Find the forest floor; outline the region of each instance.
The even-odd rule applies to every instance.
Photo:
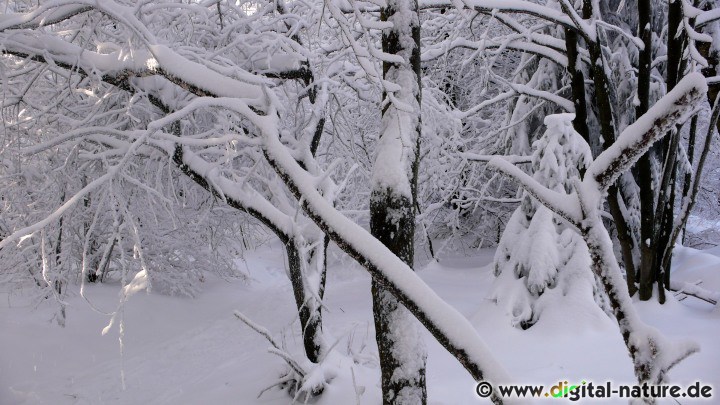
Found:
[[[142,293],[134,294],[124,306],[122,345],[119,341],[119,322],[105,335],[100,334],[110,318],[93,310],[78,294],[68,299],[66,328],[58,327],[52,318],[56,310],[52,305],[30,306],[20,294],[0,291],[0,404],[290,404],[288,394],[273,388],[258,398],[258,394],[276,380],[285,367],[280,358],[267,352],[268,342],[235,318],[232,311],[239,310],[286,342],[289,352],[297,353],[302,350],[290,287],[285,274],[282,254],[278,246],[265,246],[247,254],[246,263],[252,282],[230,281],[208,276],[198,297],[191,299]],[[418,273],[438,294],[470,319],[502,365],[518,383],[551,386],[561,381],[624,384],[633,384],[632,366],[615,323],[607,317],[580,311],[570,303],[566,307],[544,312],[539,323],[525,331],[510,326],[508,316],[486,297],[494,280],[490,266],[493,250],[479,250],[467,257],[446,258],[425,266]],[[317,404],[332,405],[380,403],[379,379],[368,275],[349,259],[331,261],[325,304],[324,326],[328,338],[339,340],[334,349],[342,355],[328,358],[326,366],[337,374]],[[680,301],[672,297],[663,307],[655,302],[635,303],[643,319],[663,332],[671,340],[690,339],[701,345],[701,352],[691,356],[669,372],[670,383],[686,386],[698,381],[720,391],[720,310],[691,297]],[[427,334],[429,403],[451,405],[489,403],[475,394],[475,382],[454,359]],[[701,278],[705,289],[720,291],[720,258],[711,251],[702,252],[681,248],[675,261],[675,278],[692,283]],[[119,285],[89,285],[85,296],[101,311],[111,312],[117,307]],[[684,398],[659,403],[698,403]],[[528,402],[552,403],[566,400],[550,398]],[[703,403],[720,403],[720,392],[713,391],[716,397]],[[628,403],[617,398],[598,403]]]

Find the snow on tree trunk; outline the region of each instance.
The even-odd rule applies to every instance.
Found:
[[[412,268],[414,262],[414,239],[415,223],[414,202],[416,198],[417,171],[421,123],[420,118],[420,29],[417,0],[391,0],[382,11],[381,20],[391,22],[393,27],[382,32],[382,48],[391,60],[386,59],[383,63],[383,76],[385,83],[381,130],[378,146],[378,152],[373,169],[370,202],[370,233]],[[376,338],[380,358],[383,399],[383,404],[425,404],[427,395],[425,381],[426,349],[417,323],[413,316],[383,284],[374,279],[372,286],[373,308],[376,331]]]
[[[318,258],[323,265],[325,261],[318,256],[324,254],[324,246],[321,242],[312,250],[298,241],[298,237],[285,242],[285,247],[288,259],[289,275],[298,312],[304,348],[308,360],[314,363],[318,363],[322,355],[323,345],[322,330],[321,295],[324,285],[324,268],[318,268]]]

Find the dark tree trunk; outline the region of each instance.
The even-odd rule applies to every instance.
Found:
[[[652,297],[653,287],[657,279],[655,264],[655,193],[653,189],[652,163],[650,153],[646,153],[637,164],[639,193],[641,209],[640,248],[641,261],[640,265],[639,296],[640,300],[648,300]],[[644,49],[640,51],[638,71],[638,88],[637,93],[639,104],[636,110],[636,117],[640,117],[649,109],[650,97],[650,83],[652,48],[652,9],[650,0],[638,0],[637,4],[639,17],[638,22],[638,34],[644,45]]]
[[[577,43],[578,39],[577,34],[574,30],[565,29],[565,38],[568,61],[567,71],[571,79],[571,85],[573,101],[575,109],[575,118],[573,121],[574,130],[582,136],[589,145],[591,141],[587,121],[587,106],[586,101],[584,76],[578,65],[578,47]]]
[[[691,120],[691,124],[689,134],[687,154],[688,161],[692,168],[694,163],[695,147],[697,132],[698,115],[696,115]],[[693,169],[686,171],[684,176],[682,193],[681,197],[683,201],[690,196]],[[681,244],[685,244],[685,230],[683,226],[681,238]],[[668,279],[667,287],[670,287]]]
[[[608,189],[608,207],[613,218],[617,233],[617,237],[620,245],[626,276],[626,281],[629,295],[632,296],[637,292],[637,286],[636,273],[633,250],[634,250],[634,242],[631,230],[623,214],[623,211],[620,206],[620,199],[619,190],[615,184]]]
[[[88,251],[88,256],[91,262],[86,275],[85,274],[85,278],[87,282],[94,283],[98,281],[98,277],[95,271],[95,266],[96,264],[94,260],[95,256],[95,244],[94,239],[91,239],[89,244]],[[89,194],[83,198],[83,205],[86,210],[89,210],[91,206],[91,197]],[[84,226],[84,232],[83,234],[84,238],[87,238],[90,231],[91,225],[86,219],[83,224]],[[87,181],[84,175],[81,183],[84,188]],[[87,215],[92,218],[88,211]]]
[[[585,78],[578,65],[578,55],[577,42],[578,38],[576,32],[570,29],[565,29],[565,38],[568,60],[568,73],[571,78],[572,95],[576,114],[573,124],[574,128],[586,141],[590,145],[592,141],[587,123],[587,107],[585,91]],[[617,231],[626,271],[628,289],[632,297],[636,290],[635,281],[635,268],[633,256],[634,243],[629,227],[620,207],[617,186],[612,186],[609,190],[608,203]]]
[[[683,15],[682,5],[680,1],[669,2],[668,11],[668,25],[667,62],[667,90],[670,91],[677,83],[680,77],[683,48],[683,36],[678,36],[678,29],[682,23]]]
[[[664,163],[661,187],[659,191],[656,217],[659,223],[656,229],[656,245],[654,262],[656,266],[658,289],[663,290],[669,287],[670,279],[670,263],[662,259],[671,236],[675,215],[674,204],[676,197],[677,175],[677,157],[680,138],[679,128],[677,132],[664,139],[662,144],[663,158]],[[678,35],[678,30],[683,18],[683,7],[680,1],[669,3],[668,20],[668,45],[667,92],[674,88],[685,69],[686,61],[683,57],[685,45],[685,35]],[[659,298],[664,302],[664,290]]]
[[[590,74],[593,80],[597,113],[597,118],[600,128],[599,134],[603,140],[590,139],[591,133],[587,134],[591,145],[598,144],[605,150],[614,143],[616,134],[610,97],[601,46],[598,42],[592,42],[587,44],[590,57]],[[619,189],[616,185],[611,185],[608,190],[607,202],[615,225],[618,232],[618,240],[621,246],[622,255],[627,278],[628,289],[631,294],[636,291],[635,282],[636,268],[633,255],[634,245],[627,220],[621,209]],[[592,18],[592,1],[586,0],[583,3],[583,18]],[[573,87],[579,87],[579,84],[574,84]],[[569,61],[571,55],[569,51]]]
[[[678,132],[671,135],[671,141],[664,154],[664,166],[658,196],[658,202],[655,217],[658,222],[655,229],[655,247],[654,252],[655,256],[654,260],[656,281],[660,292],[659,299],[662,304],[665,300],[664,291],[669,285],[670,280],[669,273],[669,267],[664,266],[663,257],[665,252],[665,248],[669,243],[674,221],[674,206],[676,191],[676,180],[677,172],[676,168],[677,158],[677,153],[680,136]]]
[[[293,240],[289,240],[285,242],[285,247],[288,259],[288,264],[291,283],[300,321],[303,338],[303,343],[306,355],[311,362],[318,363],[322,354],[322,321],[321,306],[317,299],[313,294],[309,292],[305,280],[303,266],[308,263],[303,263],[304,260]],[[320,277],[324,280],[324,275]]]
[[[677,159],[680,136],[678,127],[678,131],[662,144],[662,148],[665,165],[663,172],[662,186],[659,191],[657,217],[660,221],[656,231],[658,237],[655,262],[657,266],[659,287],[670,288],[670,269],[674,242],[673,237],[675,217],[675,203],[678,185],[677,174]],[[684,18],[682,2],[673,2],[669,4],[668,19],[668,48],[667,91],[675,87],[686,68],[687,59],[683,57],[686,48],[687,36],[684,30],[678,36],[678,29]],[[691,124],[691,138],[689,142],[689,160],[692,165],[696,126],[696,116]],[[682,193],[684,199],[690,190],[687,184]],[[694,24],[694,20],[690,19],[690,24]],[[710,99],[711,106],[714,99]]]

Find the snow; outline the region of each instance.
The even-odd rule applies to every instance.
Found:
[[[497,156],[490,160],[489,164],[509,175],[522,184],[526,191],[545,205],[552,208],[554,212],[574,226],[578,225],[582,216],[576,193],[567,196],[567,194],[551,190],[539,184],[530,176],[500,156]]]
[[[426,47],[422,51],[421,58],[423,62],[427,62],[445,55],[451,50],[457,48],[479,49],[483,50],[490,49],[512,49],[537,54],[555,62],[561,66],[567,66],[568,62],[565,55],[548,46],[544,46],[536,43],[530,43],[526,40],[528,36],[534,40],[545,40],[536,33],[528,31],[527,35],[519,36],[515,40],[493,41],[489,39],[484,39],[480,41],[472,41],[465,38],[456,38]],[[555,48],[564,48],[565,44],[562,42],[559,44],[553,44]]]
[[[699,252],[693,249],[680,246],[676,246],[673,251],[673,264],[677,269],[673,275],[671,282],[686,283],[693,285],[698,282],[702,282],[697,287],[713,292],[717,295],[720,290],[720,248],[714,248]]]
[[[521,184],[527,193],[567,221],[581,233],[591,255],[593,272],[603,285],[610,302],[629,353],[632,358],[638,380],[643,383],[660,384],[664,382],[668,370],[690,355],[698,351],[699,347],[690,340],[670,342],[654,328],[641,320],[633,304],[613,250],[613,245],[609,235],[602,222],[599,209],[601,195],[611,183],[627,170],[665,131],[682,119],[707,88],[701,75],[693,74],[685,77],[675,89],[682,88],[676,92],[672,91],[660,100],[646,113],[624,131],[616,142],[602,153],[591,165],[583,182],[575,181],[575,186],[578,190],[569,195],[576,197],[562,202],[562,194],[541,184],[543,174],[541,170],[543,160],[538,165],[537,152],[545,147],[537,147],[533,163],[535,171],[541,174],[538,179],[529,176],[515,166],[499,157],[491,160],[490,164],[508,174]],[[535,145],[551,144],[553,127],[557,128],[559,122],[569,122],[570,116],[553,117],[548,121],[549,130]],[[581,218],[573,214],[572,209],[582,209]]]
[[[389,103],[382,114],[381,133],[377,147],[378,153],[372,171],[371,188],[374,193],[383,194],[387,191],[392,195],[412,199],[411,185],[412,163],[415,159],[419,126],[419,118],[420,107],[417,97],[420,92],[417,75],[409,64],[412,51],[420,45],[415,43],[412,27],[419,26],[417,10],[417,4],[407,0],[395,0],[388,5],[394,10],[387,20],[395,25],[394,32],[400,49],[393,57],[399,59],[389,67],[383,77],[383,82],[391,85],[384,84],[387,98],[382,103]]]
[[[276,380],[283,368],[281,360],[266,351],[269,342],[233,317],[234,310],[241,310],[284,341],[290,354],[303,351],[289,283],[285,276],[278,244],[260,247],[245,259],[255,282],[249,286],[208,277],[203,292],[195,299],[138,293],[125,306],[124,358],[119,357],[116,329],[104,336],[100,333],[108,318],[91,310],[78,296],[69,298],[67,327],[61,328],[49,321],[54,309],[44,304],[37,309],[27,306],[16,292],[1,291],[0,301],[0,347],[13,349],[0,351],[0,404],[43,404],[230,403],[284,405],[291,401],[287,394],[274,388],[257,398],[258,393]],[[475,329],[482,330],[490,348],[518,382],[553,385],[560,381],[580,380],[631,384],[635,381],[630,360],[614,322],[605,316],[589,316],[581,306],[549,307],[537,324],[525,331],[511,327],[505,314],[486,297],[494,277],[488,264],[493,257],[493,250],[479,250],[474,257],[447,257],[420,270],[421,277],[470,321]],[[369,277],[358,265],[332,261],[326,299],[325,327],[340,340],[336,347],[339,353],[315,372],[322,378],[334,377],[317,405],[353,403],[358,392],[361,404],[380,404],[379,373],[373,335]],[[709,305],[691,298],[679,302],[671,297],[663,307],[655,302],[635,303],[641,318],[673,340],[692,336],[702,346],[702,354],[689,357],[670,372],[670,383],[687,385],[696,381],[720,387],[720,348],[716,341],[720,330],[720,313]],[[429,336],[424,336],[428,344],[428,403],[434,405],[472,405],[486,402],[475,397],[475,384],[462,367]],[[681,280],[705,279],[707,287],[720,288],[719,257],[681,247],[674,274]],[[94,285],[88,288],[91,301],[108,310],[117,304],[117,285]],[[124,370],[128,388],[122,390],[119,371]],[[626,404],[617,399],[598,403]]]
[[[264,97],[263,90],[257,83],[263,83],[263,79],[244,71],[239,75],[239,79],[235,79],[230,75],[217,72],[207,66],[190,61],[163,45],[151,45],[149,48],[159,65],[167,75],[172,76],[209,92],[213,95],[219,97],[239,97],[252,105],[263,105]]]
[[[97,4],[98,8],[129,25],[143,35],[147,42],[147,49],[138,49],[131,52],[122,50],[106,53],[92,52],[53,36],[35,32],[0,32],[0,37],[6,50],[23,54],[36,55],[71,66],[77,65],[87,74],[97,74],[121,77],[131,71],[141,76],[146,73],[158,71],[168,78],[181,81],[184,86],[191,85],[219,97],[239,97],[254,106],[264,106],[265,97],[261,84],[267,84],[266,79],[252,74],[237,67],[229,69],[207,61],[203,64],[191,61],[164,45],[155,44],[151,34],[147,33],[142,24],[132,16],[133,11],[109,2]],[[16,24],[22,24],[27,17],[23,14],[0,19],[0,30],[9,28]],[[287,65],[293,62],[286,60],[277,60],[272,63]]]
[[[24,15],[0,16],[0,41],[8,53],[79,71],[91,83],[99,77],[157,76],[128,82],[141,93],[148,87],[161,98],[182,99],[194,92],[195,100],[165,103],[176,112],[150,123],[148,130],[111,139],[109,145],[135,143],[97,154],[96,158],[122,153],[122,160],[40,221],[0,241],[1,249],[39,230],[42,234],[43,278],[49,284],[44,226],[70,214],[82,197],[111,180],[143,144],[149,144],[173,156],[177,136],[160,133],[164,127],[201,109],[232,110],[251,121],[260,133],[251,143],[246,136],[235,140],[259,148],[308,216],[413,311],[435,337],[418,328],[409,315],[393,323],[406,338],[420,332],[430,351],[431,403],[475,403],[474,381],[447,349],[460,359],[473,376],[497,382],[541,382],[579,378],[634,380],[626,348],[635,356],[635,365],[652,367],[646,380],[661,380],[662,369],[695,347],[685,343],[669,345],[647,323],[669,334],[667,341],[685,341],[689,330],[706,350],[672,371],[679,380],[718,375],[716,342],[717,309],[686,295],[691,293],[715,296],[716,259],[681,250],[676,265],[680,292],[663,307],[651,303],[635,303],[629,298],[597,208],[604,190],[661,136],[691,112],[707,87],[701,75],[692,73],[631,126],[591,166],[585,183],[573,194],[566,174],[558,173],[568,154],[547,155],[533,160],[534,172],[547,178],[543,183],[512,165],[520,161],[495,158],[490,163],[517,178],[530,194],[584,233],[605,283],[618,311],[624,316],[619,325],[630,344],[623,345],[616,326],[587,298],[594,294],[587,249],[583,250],[576,235],[544,208],[532,209],[538,222],[530,223],[519,253],[536,260],[515,266],[502,277],[521,276],[525,284],[511,305],[495,305],[485,297],[506,298],[489,291],[491,270],[479,267],[491,253],[455,267],[461,257],[433,263],[418,274],[335,208],[326,192],[327,177],[280,142],[281,118],[291,105],[275,83],[240,68],[224,66],[220,51],[212,57],[189,45],[178,48],[161,28],[159,41],[141,10],[129,2],[57,0]],[[242,402],[287,403],[289,398],[275,389],[254,400],[263,388],[276,383],[290,357],[301,354],[296,315],[277,244],[252,252],[247,260],[257,281],[251,286],[204,277],[205,291],[197,300],[164,297],[162,288],[151,288],[153,273],[146,268],[137,230],[135,248],[143,268],[125,285],[93,285],[62,302],[69,315],[66,329],[46,321],[56,309],[49,298],[32,309],[18,290],[0,291],[0,319],[5,326],[0,343],[6,350],[0,353],[0,403],[89,403]],[[325,387],[320,404],[379,402],[377,359],[373,351],[367,274],[332,262],[324,331],[335,348],[315,366],[304,361],[295,369],[306,387]],[[406,60],[415,40],[408,30],[397,38],[404,51],[392,56],[358,42],[365,30],[390,26],[365,19],[355,3],[356,20],[348,20],[333,1],[326,3],[359,64],[347,71],[378,81],[378,89],[387,94],[378,155],[371,186],[410,195],[409,168],[415,147],[414,130],[418,125],[417,78],[407,69],[380,76],[375,61],[400,62]],[[187,148],[184,164],[199,174],[220,198],[238,208],[261,213],[264,221],[281,237],[293,238],[305,256],[305,230],[317,237],[317,227],[291,220],[289,196],[279,182],[268,186],[287,200],[272,203],[238,180],[229,180],[217,164],[206,162]],[[11,28],[37,28],[81,10],[84,3],[127,30],[127,45],[88,42],[83,48],[60,39],[73,30],[48,35],[53,27],[15,32]],[[559,4],[516,0],[452,0],[447,4],[484,12],[525,14],[580,31],[586,42],[594,42],[598,23],[583,21],[571,7],[561,13]],[[574,105],[557,95],[567,91],[553,73],[562,57],[542,60],[533,81],[555,80],[550,87],[507,83],[510,90],[455,115],[458,119],[520,95],[514,115],[532,112],[538,98],[572,112]],[[531,33],[529,25],[500,43],[448,43],[478,49],[518,49],[552,58],[563,46],[554,48],[552,39]],[[297,56],[313,60],[318,53],[308,52],[268,54],[262,68],[283,69],[300,67]],[[394,0],[401,10],[390,18],[398,32],[417,23],[416,1]],[[402,354],[410,366],[393,377],[404,378],[420,366],[425,347],[404,345]],[[693,43],[709,38],[691,30],[687,16],[704,16],[683,1],[690,54],[702,63]],[[526,319],[542,312],[531,332],[512,329],[513,317]],[[548,128],[570,129],[570,114],[546,118]],[[185,147],[225,143],[225,138],[184,140]],[[519,160],[531,147],[525,138],[511,149]],[[267,350],[267,342],[257,331],[273,332],[280,343]],[[237,322],[237,310],[262,324]],[[96,90],[74,90],[83,97],[98,98]],[[443,6],[446,0],[428,1],[421,6]],[[556,236],[545,231],[555,225],[564,232]],[[85,135],[67,132],[58,142]],[[305,270],[315,270],[321,260],[318,256]],[[306,281],[317,285],[319,274],[311,274]],[[532,309],[529,297],[543,293]],[[112,138],[105,132],[86,139]],[[438,49],[427,55],[434,58],[446,50]],[[115,308],[109,323],[105,308]],[[511,227],[507,244],[516,242]],[[527,122],[516,128],[525,136]],[[129,183],[153,190],[138,180]],[[130,219],[128,204],[120,204]],[[502,278],[494,286],[505,290]],[[568,282],[581,277],[588,283]],[[52,141],[36,147],[49,148]]]
[[[38,7],[30,13],[21,14],[11,13],[7,11],[14,11],[11,5],[6,3],[4,12],[8,14],[0,15],[0,30],[4,30],[10,27],[19,26],[23,28],[40,27],[38,26],[49,25],[85,10],[86,6],[71,4],[66,5],[48,4],[44,4]]]
[[[278,139],[272,124],[272,114],[265,117],[254,117],[256,124],[264,130],[265,141],[264,150],[269,161],[287,180],[288,187],[295,188],[304,199],[305,211],[316,223],[326,226],[330,239],[343,242],[345,251],[365,263],[368,269],[377,277],[417,306],[420,312],[416,316],[421,315],[425,317],[424,321],[432,324],[453,349],[464,354],[468,359],[472,367],[477,367],[482,373],[485,379],[495,382],[511,381],[509,377],[477,332],[461,315],[445,302],[417,276],[415,272],[387,248],[364,229],[346,217],[325,200],[315,187],[313,179],[304,172]]]
[[[695,22],[695,26],[699,28],[716,20],[720,19],[720,9],[715,8],[715,9],[710,10],[702,12],[697,18]]]
[[[489,10],[495,10],[503,12],[512,12],[523,13],[536,16],[547,20],[556,23],[571,27],[576,26],[573,20],[560,10],[556,10],[550,7],[528,1],[520,0],[464,0],[462,3],[469,8]],[[427,8],[454,7],[454,2],[449,0],[424,0],[419,2],[421,8]],[[580,28],[590,34],[590,30],[584,24]],[[591,38],[595,36],[589,35]]]
[[[521,203],[506,224],[494,261],[495,273],[498,277],[494,284],[491,298],[512,317],[511,325],[526,328],[537,322],[545,311],[552,311],[554,307],[565,308],[571,303],[575,308],[584,308],[589,320],[603,315],[602,311],[607,309],[604,296],[599,290],[598,284],[589,269],[591,261],[587,247],[578,234],[558,221],[550,210],[525,195]],[[574,130],[572,122],[576,115],[567,113],[547,115],[544,120],[547,129],[541,138],[534,142],[532,158],[533,178],[548,191],[563,193],[571,191],[575,182],[579,181],[580,171],[592,161],[590,148],[581,136]]]
[[[414,132],[417,119],[413,120],[411,115],[398,110],[396,114],[387,114],[390,116],[383,118],[385,129],[378,142],[378,153],[373,170],[372,184],[374,189],[379,191],[386,189],[392,190],[397,195],[412,198],[410,183],[408,178],[409,164],[405,156],[412,156],[412,144],[407,134]]]
[[[632,124],[625,128],[614,143],[597,157],[588,169],[584,182],[588,182],[595,178],[605,190],[611,184],[649,149],[652,144],[666,134],[669,129],[682,122],[694,111],[695,103],[701,101],[707,89],[706,81],[702,74],[695,72],[687,75],[668,93],[654,104],[650,109]],[[662,120],[674,114],[671,119]]]

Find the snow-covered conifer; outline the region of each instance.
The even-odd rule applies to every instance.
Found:
[[[572,299],[572,308],[592,313],[597,304],[606,307],[605,300],[590,270],[590,257],[582,238],[567,226],[565,222],[525,192],[522,202],[512,215],[503,234],[494,258],[494,272],[497,277],[490,297],[499,304],[511,318],[511,324],[527,329],[539,320],[544,310],[553,304],[566,309],[568,299]],[[532,177],[539,183],[552,190],[565,193],[571,192],[574,182],[578,181],[592,159],[587,142],[573,129],[574,114],[558,114],[547,116],[544,121],[547,131],[533,144],[532,163]]]

